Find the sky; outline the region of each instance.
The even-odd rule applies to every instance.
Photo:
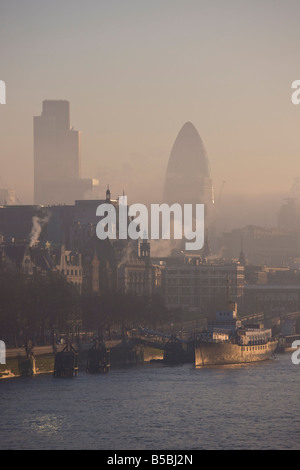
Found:
[[[33,116],[41,115],[43,99],[65,99],[70,101],[71,125],[82,132],[82,176],[98,178],[104,193],[109,183],[113,196],[126,192],[130,200],[137,202],[158,202],[161,197],[165,173],[172,146],[179,131],[186,121],[191,121],[198,131],[207,150],[217,198],[224,180],[222,198],[227,202],[242,203],[251,199],[253,219],[264,224],[270,216],[270,207],[274,207],[274,215],[282,198],[288,195],[294,179],[300,175],[300,107],[291,103],[292,82],[300,78],[300,30],[299,26],[300,4],[299,0],[226,0],[88,0],[84,2],[76,0],[0,0],[0,79],[7,83],[7,104],[0,106],[0,184],[14,188],[21,203],[33,204]]]

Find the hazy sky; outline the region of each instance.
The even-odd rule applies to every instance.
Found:
[[[33,203],[33,116],[41,114],[43,99],[68,99],[71,104],[71,125],[82,131],[82,176],[99,178],[103,188],[109,183],[114,196],[125,189],[130,199],[159,198],[170,151],[179,130],[187,120],[194,123],[207,149],[217,194],[223,180],[227,180],[224,191],[227,195],[236,192],[252,193],[289,191],[293,178],[300,175],[300,107],[291,103],[291,82],[300,78],[300,0],[216,0],[47,0],[0,0],[0,78],[7,84],[7,105],[0,105],[0,177],[7,186],[15,188],[22,203]]]

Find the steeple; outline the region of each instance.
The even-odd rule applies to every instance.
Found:
[[[150,244],[147,239],[143,239],[140,244],[140,257],[143,259],[150,259]]]
[[[110,194],[109,184],[108,187],[106,191],[106,201],[107,203],[110,202],[111,198],[111,192]]]
[[[241,236],[241,250],[239,258],[239,260],[238,260],[241,265],[245,266],[247,263],[244,253],[243,248],[243,236]]]

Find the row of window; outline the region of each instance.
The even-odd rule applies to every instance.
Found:
[[[167,280],[167,284],[170,285],[198,285],[196,284],[204,285],[220,283],[225,286],[225,284],[224,280],[216,278],[212,279],[206,278],[201,279],[197,278],[188,278],[190,279],[184,278],[186,279],[178,278],[173,279],[168,278]]]
[[[273,301],[298,301],[299,299],[299,294],[295,293],[296,294],[287,294],[283,293],[283,294],[278,293],[276,294],[257,294],[256,297],[257,301],[266,301],[264,302]]]
[[[264,345],[252,346],[242,346],[242,351],[250,351],[259,350],[263,350],[267,349],[267,345],[265,343]]]
[[[220,284],[226,286],[228,285],[227,278],[225,279],[219,277],[211,278],[206,277],[204,278],[198,278],[192,277],[194,278],[167,278],[165,282],[169,285],[199,285]],[[242,278],[231,278],[230,280],[232,284],[244,285],[244,279]]]
[[[145,280],[145,274],[140,272],[139,273],[135,272],[129,272],[128,275],[129,281],[132,282],[137,281],[144,282]]]
[[[185,270],[177,270],[171,269],[166,271],[167,276],[170,275],[185,275],[196,276],[194,275],[201,276],[218,275],[224,277],[224,276],[228,277],[240,275],[243,276],[243,272],[238,272],[238,270],[229,271],[215,270],[201,270],[192,269],[194,270],[189,269]]]
[[[76,270],[78,269],[72,270],[74,269],[70,270],[68,269],[66,270],[62,269],[62,274],[66,274],[68,277],[68,275],[75,276],[81,276],[82,274],[82,270]]]
[[[186,287],[182,288],[178,287],[168,287],[167,289],[167,293],[170,294],[186,294],[184,295],[203,294],[211,295],[220,294],[224,294],[225,292],[225,288],[221,286],[216,286],[212,287],[192,288]],[[236,288],[230,292],[232,293],[230,294],[237,295],[237,293],[242,293],[242,290]]]

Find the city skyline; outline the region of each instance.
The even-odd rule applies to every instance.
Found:
[[[193,464],[199,467],[201,450],[300,449],[299,431],[300,293],[300,142],[299,0],[59,0],[0,0],[0,383],[5,406],[1,410],[2,429],[0,449],[90,449],[101,450],[100,464],[140,466]]]
[[[294,0],[287,3],[264,1],[249,4],[233,1],[226,4],[203,2],[119,2],[111,3],[90,1],[85,9],[79,2],[73,2],[70,10],[68,2],[48,4],[32,0],[15,8],[12,3],[4,1],[2,6],[1,27],[3,42],[1,77],[7,84],[7,103],[0,108],[1,139],[0,150],[2,166],[1,177],[7,186],[15,189],[19,200],[24,204],[33,202],[33,162],[32,117],[40,112],[40,103],[45,99],[65,99],[72,103],[72,120],[75,128],[82,130],[82,176],[95,175],[104,190],[108,183],[117,194],[124,189],[133,200],[157,202],[161,196],[170,150],[180,127],[187,121],[193,122],[204,141],[209,154],[216,197],[225,179],[224,199],[240,194],[249,202],[260,195],[281,200],[288,192],[298,171],[300,140],[298,136],[299,108],[291,103],[291,83],[297,79],[297,48],[299,33],[296,18],[300,7]],[[272,201],[263,211],[268,214]]]

